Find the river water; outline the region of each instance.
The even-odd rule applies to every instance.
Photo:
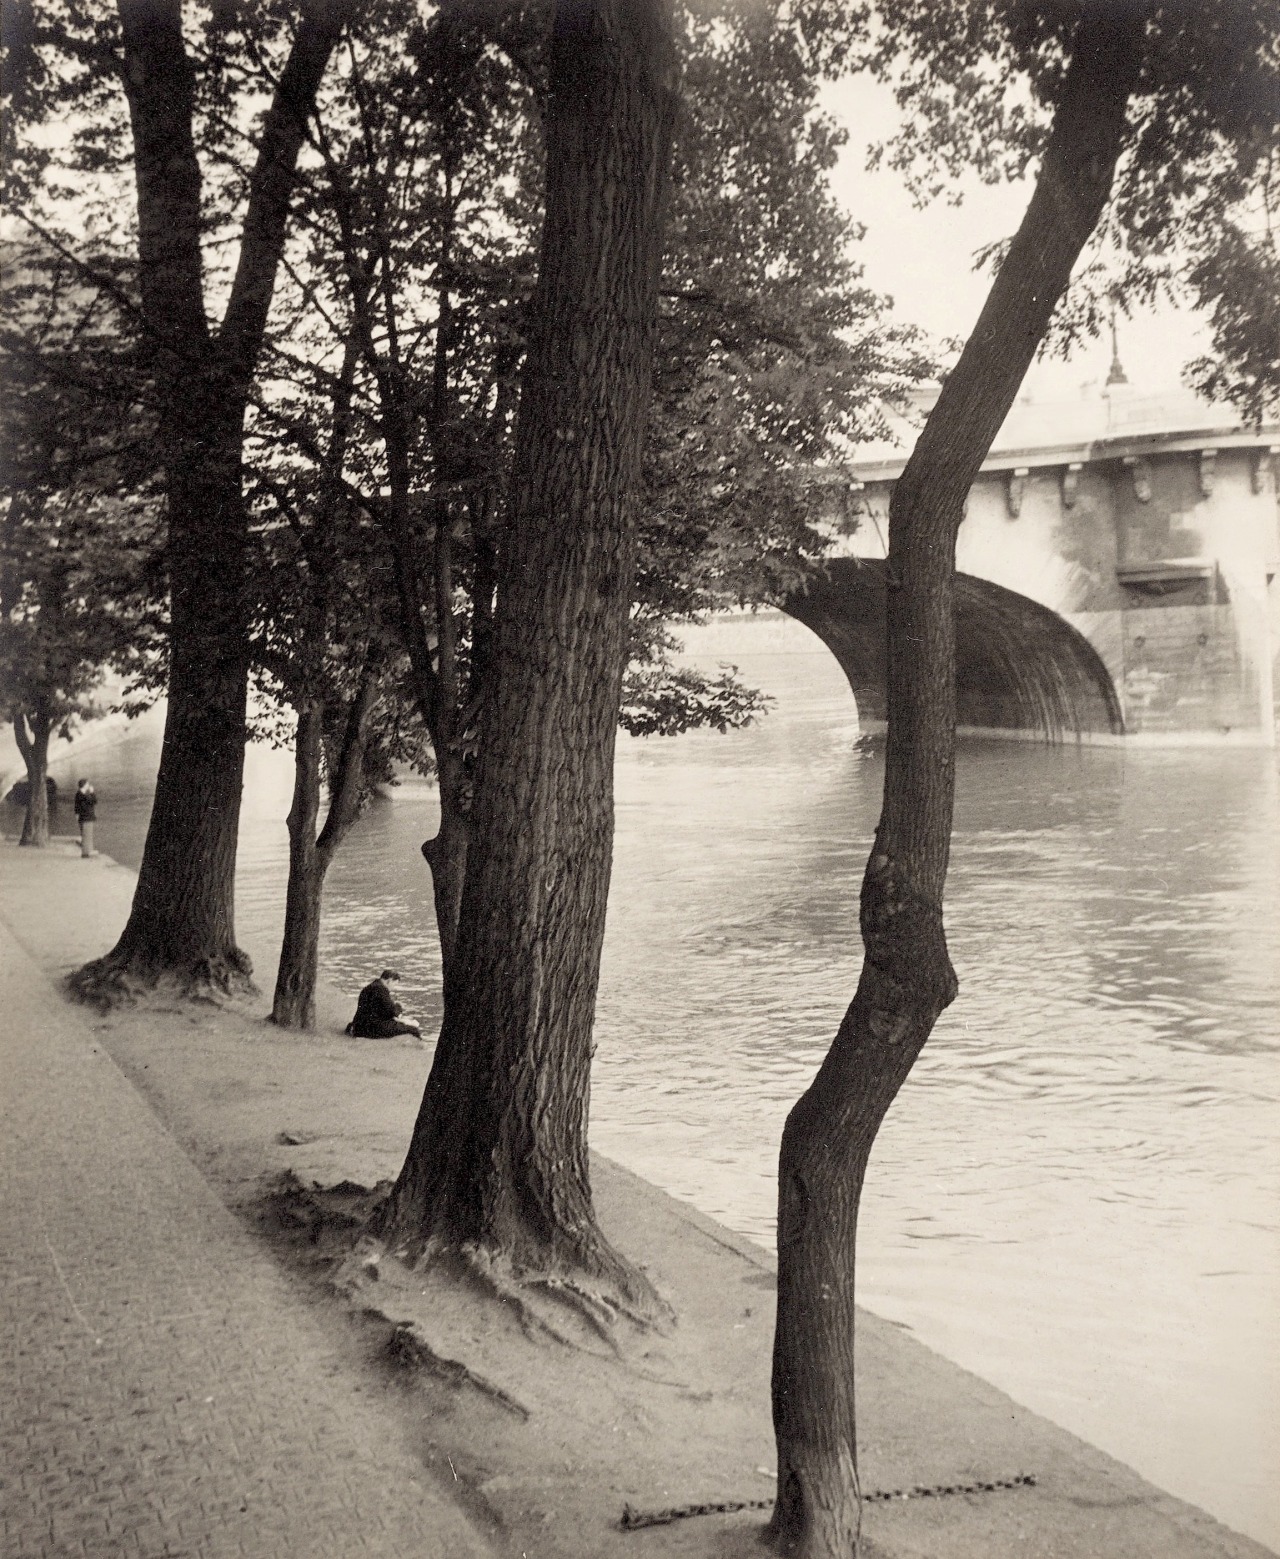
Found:
[[[886,1121],[873,1154],[859,1234],[860,1301],[1230,1525],[1280,1550],[1280,1003],[1280,796],[1275,753],[1234,749],[1055,748],[975,741],[962,746],[946,920],[961,988]],[[767,618],[692,632],[688,647],[708,667],[728,658],[776,700],[768,716],[747,732],[619,743],[617,851],[599,1004],[592,1109],[592,1145],[746,1234],[773,1243],[776,1149],[786,1112],[818,1065],[857,982],[857,892],[882,793],[883,759],[857,744],[856,712],[841,673],[823,647],[798,625]],[[369,809],[331,871],[322,955],[326,976],[353,991],[386,961],[402,969],[404,1002],[430,1025],[441,1010],[429,884],[417,847],[434,828],[434,792],[412,781]],[[124,732],[93,728],[54,769],[61,781],[91,771],[101,794],[100,847],[137,865],[160,731],[154,716]],[[285,865],[288,756],[254,749],[248,766],[237,907],[242,935],[280,925]]]

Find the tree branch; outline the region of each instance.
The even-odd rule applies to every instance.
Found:
[[[265,329],[276,279],[295,182],[296,165],[324,72],[355,0],[309,0],[266,119],[258,159],[253,174],[239,262],[219,337],[234,375],[245,390],[251,381]]]

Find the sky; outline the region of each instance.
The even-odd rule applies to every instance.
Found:
[[[975,178],[964,187],[964,202],[956,208],[940,200],[919,211],[893,171],[866,172],[867,145],[892,133],[900,119],[890,89],[863,76],[825,85],[821,99],[823,109],[848,130],[850,139],[831,178],[833,193],[853,218],[867,227],[866,237],[855,249],[864,266],[867,285],[894,296],[897,315],[938,335],[966,337],[976,321],[989,286],[990,274],[973,272],[972,256],[984,243],[1016,232],[1031,194],[1029,183],[986,186]],[[1162,314],[1144,313],[1118,324],[1119,352],[1127,377],[1136,390],[1161,391],[1179,386],[1181,365],[1204,349],[1200,328],[1191,316],[1166,309]],[[1065,364],[1057,359],[1034,363],[1023,389],[1039,401],[1076,398],[1090,381],[1101,387],[1111,366],[1111,342],[1106,338]]]

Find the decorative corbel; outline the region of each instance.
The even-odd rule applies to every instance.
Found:
[[[1020,514],[1027,481],[1029,474],[1029,467],[1019,467],[1012,470],[1008,477],[1006,491],[1006,503],[1009,516],[1016,519]]]
[[[1212,493],[1214,488],[1217,448],[1207,448],[1200,451],[1198,472],[1199,490],[1202,496],[1208,498]]]
[[[1252,493],[1259,494],[1265,490],[1267,473],[1273,466],[1274,458],[1280,451],[1280,446],[1258,447],[1253,450],[1250,465],[1250,485]]]
[[[1151,499],[1152,494],[1150,462],[1145,457],[1135,456],[1125,456],[1122,463],[1130,470],[1135,496],[1140,503],[1148,503]]]
[[[1062,503],[1064,508],[1069,509],[1073,508],[1077,502],[1079,485],[1079,478],[1082,467],[1082,462],[1072,462],[1067,464],[1062,474]]]

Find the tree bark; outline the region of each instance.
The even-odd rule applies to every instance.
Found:
[[[471,649],[465,699],[455,673],[447,687],[441,677],[439,693],[450,698],[459,715],[453,723],[451,741],[438,743],[437,756],[441,816],[437,834],[422,844],[422,852],[432,872],[434,904],[441,947],[443,983],[447,998],[456,944],[470,833],[470,778],[459,749],[466,732],[467,710],[479,710],[492,675],[493,610],[497,586],[496,569],[498,552],[495,519],[502,497],[495,479],[490,487],[469,502],[472,537],[472,580]],[[514,384],[510,362],[498,370],[496,403],[490,425],[488,457],[493,470],[499,465],[505,428],[514,405]],[[437,557],[437,612],[449,605]]]
[[[286,819],[289,838],[289,862],[284,931],[270,1018],[280,1026],[302,1029],[314,1027],[314,995],[317,975],[321,901],[324,872],[316,848],[316,826],[320,806],[322,731],[322,708],[318,699],[298,709],[295,742],[295,776],[291,807]]]
[[[155,797],[130,916],[115,948],[71,977],[72,990],[86,999],[111,1001],[167,976],[193,995],[249,986],[250,963],[234,939],[234,877],[244,754],[248,655],[244,573],[248,529],[241,476],[245,410],[281,255],[297,157],[320,79],[341,28],[344,7],[315,0],[305,10],[265,124],[244,226],[240,258],[221,332],[213,336],[205,310],[201,249],[201,175],[193,136],[194,68],[184,47],[180,0],[117,0],[124,43],[124,73],[134,142],[142,309],[156,387],[168,502],[167,560],[170,582],[170,670],[167,713]]]
[[[767,1536],[778,1551],[806,1559],[846,1559],[857,1550],[860,1515],[854,1395],[854,1258],[858,1204],[869,1155],[880,1123],[957,987],[943,930],[942,898],[949,853],[954,787],[954,642],[952,600],[956,535],[967,493],[1011,404],[1079,255],[1105,205],[1125,131],[1126,106],[1139,69],[1142,22],[1134,7],[1095,7],[1084,12],[1033,198],[965,350],[948,380],[892,496],[890,513],[886,778],[882,813],[862,887],[860,916],[865,955],[857,991],[815,1080],[787,1118],[780,1155],[778,1232],[779,1270],[772,1395],[778,1462],[778,1494]]]
[[[42,848],[49,844],[49,815],[47,785],[48,748],[51,730],[51,720],[43,702],[38,701],[30,713],[30,731],[27,730],[27,712],[20,707],[12,709],[12,717],[15,740],[25,763],[28,785],[28,796],[19,846]]]
[[[324,880],[337,850],[359,812],[369,717],[377,694],[373,674],[366,674],[349,709],[343,741],[330,784],[330,803],[324,825],[317,836],[316,827],[320,809],[323,707],[319,699],[299,707],[295,743],[295,784],[287,823],[290,845],[284,932],[270,1020],[283,1027],[307,1030],[314,1029],[319,939]]]
[[[477,1247],[522,1272],[587,1274],[640,1311],[657,1303],[649,1283],[611,1250],[597,1227],[589,1182],[586,1135],[592,1029],[612,846],[612,768],[634,559],[634,500],[648,397],[676,77],[668,0],[561,4],[551,40],[552,91],[547,126],[547,200],[541,262],[516,437],[509,523],[499,555],[491,682],[484,700],[466,876],[444,1022],[406,1162],[384,1211],[383,1231],[398,1247]]]
[[[467,801],[463,784],[446,780],[438,762],[437,773],[440,802],[440,819],[436,834],[421,845],[421,852],[431,872],[434,909],[441,950],[442,986],[446,1001],[452,983],[470,834]]]

